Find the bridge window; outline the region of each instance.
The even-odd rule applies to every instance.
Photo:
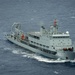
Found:
[[[38,36],[32,35],[30,34],[28,35],[36,39],[40,39],[40,37]]]
[[[30,42],[39,46],[43,46],[45,48],[49,48],[49,46],[44,45],[37,43],[33,41]]]

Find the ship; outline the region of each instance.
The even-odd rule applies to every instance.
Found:
[[[71,38],[70,37],[69,31],[64,32],[60,32],[58,29],[58,26],[56,18],[53,23],[50,27],[51,28],[47,29],[42,25],[41,24],[40,31],[30,32],[28,32],[24,33],[21,28],[21,25],[18,23],[14,23],[12,26],[12,30],[10,34],[9,32],[6,36],[7,40],[19,46],[25,48],[23,49],[28,50],[41,55],[47,57],[51,59],[58,60],[56,59],[65,60],[74,60],[75,58],[75,53]]]

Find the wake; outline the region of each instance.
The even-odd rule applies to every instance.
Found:
[[[47,58],[44,57],[34,53],[30,53],[25,51],[19,50],[12,50],[12,53],[17,54],[21,54],[23,58],[24,57],[25,57],[37,60],[38,61],[48,63],[75,63],[75,60],[61,60],[59,59],[55,60]]]

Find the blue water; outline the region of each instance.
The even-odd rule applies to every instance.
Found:
[[[8,42],[5,37],[5,34],[10,32],[11,31],[11,27],[14,22],[18,22],[22,24],[22,28],[24,32],[35,31],[39,31],[40,25],[44,25],[48,30],[51,24],[52,25],[54,19],[57,19],[59,27],[59,30],[65,32],[65,31],[69,31],[71,35],[71,37],[74,43],[75,39],[74,40],[75,36],[75,0],[0,0],[0,75],[74,75],[75,73],[75,65],[63,64],[51,64],[49,61],[51,60],[47,58],[45,58],[37,54],[32,53],[13,44]]]

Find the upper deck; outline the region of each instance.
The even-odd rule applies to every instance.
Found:
[[[28,35],[36,36],[40,36],[41,35],[40,32],[29,32]]]
[[[70,35],[68,31],[65,33],[61,33],[53,34],[52,37],[54,37],[65,38],[70,37]]]
[[[52,39],[52,37],[55,38],[69,38],[70,36],[69,32],[67,30],[65,33],[61,32],[58,31],[58,25],[56,23],[56,21],[55,21],[53,26],[52,27],[51,25],[49,30],[45,29],[44,25],[43,27],[42,25],[39,32],[31,32],[27,33],[29,37],[32,37],[36,39],[40,39],[42,37],[46,39],[51,37]]]

